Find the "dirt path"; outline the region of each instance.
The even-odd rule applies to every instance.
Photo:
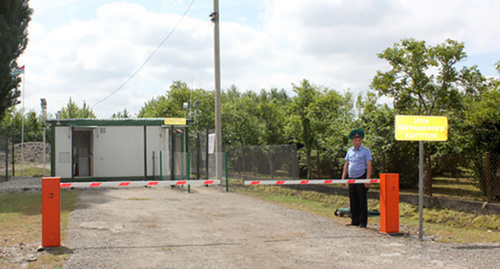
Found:
[[[500,244],[444,244],[432,242],[423,242],[383,235],[372,230],[341,226],[331,220],[238,194],[222,192],[216,189],[199,187],[189,194],[184,190],[165,188],[154,188],[99,190],[81,191],[81,200],[77,208],[71,215],[67,239],[63,244],[70,252],[69,259],[65,264],[65,268],[423,268],[498,268],[500,264]]]

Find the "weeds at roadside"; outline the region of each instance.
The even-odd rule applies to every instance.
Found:
[[[63,247],[59,250],[41,252],[36,252],[36,248],[41,244],[41,212],[42,208],[41,201],[41,191],[29,191],[27,192],[18,192],[0,193],[0,251],[6,255],[5,259],[0,259],[0,268],[24,267],[19,263],[29,262],[29,267],[40,268],[62,268],[63,262],[68,257]],[[61,192],[61,242],[66,238],[70,212],[73,211],[78,200],[78,191],[72,190]],[[19,256],[19,259],[12,259],[12,255]]]
[[[459,243],[500,242],[500,216],[496,215],[487,215],[467,213],[448,209],[430,208],[424,208],[424,230],[427,236],[432,236],[437,241]],[[275,202],[283,205],[326,217],[341,223],[348,223],[350,219],[334,216],[335,209],[349,206],[349,201],[347,197],[339,196],[311,191],[299,190],[278,186],[256,186],[248,188],[237,188],[236,191],[240,193]],[[401,232],[412,235],[418,230],[419,221],[418,218],[418,206],[408,204],[404,203],[400,203],[400,222]],[[379,201],[375,199],[368,199],[368,208],[371,210],[379,210],[380,206]],[[379,221],[378,217],[370,218],[369,223],[377,227]]]

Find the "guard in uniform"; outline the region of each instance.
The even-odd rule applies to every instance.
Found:
[[[359,129],[355,129],[350,132],[349,137],[353,143],[353,147],[349,148],[345,158],[346,162],[343,170],[342,179],[370,179],[372,171],[372,156],[370,150],[362,145],[365,134],[363,130]],[[367,226],[368,217],[367,198],[367,192],[370,186],[370,183],[355,183],[348,186],[349,191],[351,218],[351,223],[347,225],[358,226],[364,228]]]

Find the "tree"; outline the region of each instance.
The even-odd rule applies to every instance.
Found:
[[[114,113],[112,116],[112,118],[131,118],[131,116],[128,110],[125,108],[124,110],[117,113]]]
[[[60,116],[61,119],[83,118],[96,118],[96,116],[92,110],[86,103],[87,102],[83,101],[83,107],[81,108],[73,101],[71,96],[67,105],[61,109]]]
[[[251,91],[240,93],[234,85],[221,95],[222,102],[221,113],[222,121],[223,145],[258,145],[264,131],[264,127],[258,116],[258,107],[257,94]]]
[[[387,60],[392,69],[386,72],[378,71],[372,82],[371,87],[381,96],[391,97],[394,101],[394,114],[419,115],[439,115],[448,117],[449,124],[448,143],[425,143],[426,152],[433,154],[433,158],[444,158],[453,154],[461,154],[471,148],[469,127],[464,123],[465,113],[469,106],[482,99],[488,87],[485,79],[476,67],[464,67],[460,70],[456,68],[457,63],[466,58],[463,43],[448,39],[444,42],[435,46],[427,46],[425,41],[417,41],[413,39],[405,39],[379,54],[379,58]],[[432,167],[437,171],[456,170],[461,163],[442,161],[437,163],[442,167]],[[393,149],[399,148],[399,153],[412,152],[415,156],[418,150],[414,142],[398,142],[398,144],[409,144],[403,148],[399,145]],[[430,192],[430,184],[429,177],[425,177],[425,192]],[[415,175],[411,180],[415,185],[418,179]]]
[[[24,52],[28,42],[28,34],[27,30],[28,24],[31,18],[32,10],[28,4],[28,0],[4,0],[0,2],[0,119],[4,116],[8,108],[12,107],[19,103],[18,98],[21,92],[17,89],[21,80],[14,73],[18,66],[16,59]]]
[[[487,87],[481,95],[468,99],[465,115],[466,123],[471,126],[474,133],[476,145],[484,151],[496,152],[500,152],[500,112],[497,105],[500,103],[500,78],[491,78],[487,83]],[[500,74],[500,60],[496,64],[496,69]]]
[[[464,44],[450,39],[436,46],[426,46],[425,41],[417,41],[413,39],[403,39],[400,44],[396,43],[392,48],[388,48],[378,55],[379,58],[387,60],[392,69],[386,72],[378,71],[372,82],[371,87],[381,95],[394,98],[394,107],[398,113],[414,115],[439,115],[445,110],[456,109],[456,105],[461,103],[459,99],[459,88],[461,80],[460,72],[456,70],[455,64],[467,57],[464,51]]]
[[[1,121],[0,128],[0,135],[8,137],[12,139],[13,143],[21,143],[22,139],[22,122],[23,114],[22,110],[16,110],[15,108],[11,108],[9,113],[7,113]],[[42,133],[43,124],[44,120],[42,115],[38,115],[35,110],[30,110],[25,114],[24,135],[25,141],[42,141],[43,138]]]
[[[314,147],[317,143],[314,128],[311,122],[312,119],[311,110],[314,109],[313,105],[315,100],[320,94],[318,87],[313,85],[305,79],[301,81],[300,85],[293,84],[293,90],[298,95],[294,97],[291,106],[291,112],[290,121],[288,126],[288,130],[295,143],[303,145],[306,159],[307,179],[311,178],[312,174],[312,166],[311,153]]]
[[[175,81],[172,84],[166,94],[154,97],[149,101],[145,103],[144,107],[140,109],[138,116],[139,118],[170,117],[190,118],[194,121],[195,117],[194,116],[195,108],[192,107],[195,101],[199,100],[197,109],[198,113],[196,117],[196,122],[190,123],[190,130],[195,131],[192,133],[205,129],[207,125],[212,127],[214,124],[214,92],[209,92],[202,89],[190,89],[185,82]],[[190,110],[183,110],[183,104],[188,102],[190,106]],[[192,115],[189,114],[191,111]]]

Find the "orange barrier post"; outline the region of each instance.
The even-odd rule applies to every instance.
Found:
[[[42,178],[42,247],[58,247],[61,245],[60,242],[60,178],[49,177],[47,178]]]
[[[380,232],[385,233],[399,233],[399,174],[380,174]]]

